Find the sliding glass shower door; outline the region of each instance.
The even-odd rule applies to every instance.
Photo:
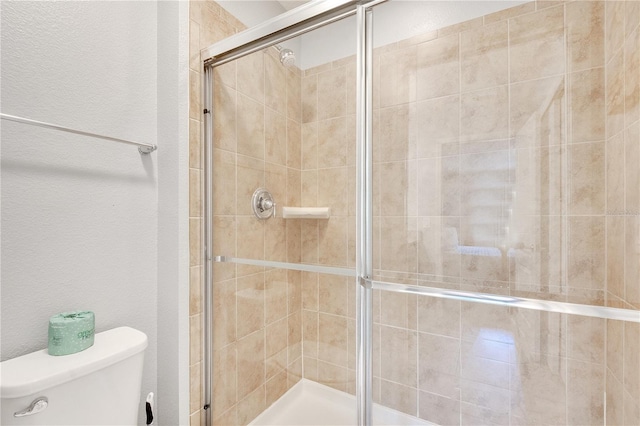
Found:
[[[374,288],[373,401],[437,424],[631,424],[640,423],[640,267],[638,223],[638,97],[639,83],[638,2],[549,2],[509,3],[402,1],[390,0],[373,8],[373,215]]]
[[[354,396],[350,423],[432,424],[640,424],[640,198],[637,166],[640,162],[640,8],[637,2],[445,2],[391,0],[311,4],[205,49],[205,138],[207,145],[206,238],[209,357],[208,417],[214,423],[249,423],[304,378]]]
[[[210,159],[210,222],[212,254],[210,266],[211,342],[210,421],[215,424],[247,424],[304,379],[350,394],[355,394],[355,285],[355,245],[351,238],[355,233],[355,36],[352,16],[284,41],[252,45],[252,52],[232,58],[217,58],[208,69],[210,108],[211,148],[207,155]],[[346,32],[353,41],[332,48],[320,41]],[[353,408],[341,422],[357,422],[355,403],[347,403]]]

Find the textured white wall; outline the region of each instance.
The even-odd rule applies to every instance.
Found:
[[[185,81],[179,77],[177,44],[163,48],[158,45],[158,4],[153,1],[131,2],[1,2],[1,77],[2,112],[123,138],[161,144],[172,143],[184,147],[142,157],[135,147],[2,121],[1,144],[1,339],[0,358],[4,360],[47,347],[47,325],[49,316],[65,310],[86,309],[96,312],[96,332],[127,324],[146,333],[149,338],[141,396],[157,389],[158,354],[170,349],[177,353],[170,367],[180,368],[178,353],[184,354],[184,330],[174,326],[158,344],[158,315],[165,315],[179,321],[180,303],[186,302],[185,290],[176,290],[169,296],[159,296],[158,272],[168,268],[158,263],[159,219],[175,234],[187,205],[176,187],[159,188],[158,175],[174,178],[179,175],[180,149],[187,150],[186,132],[180,133],[177,108],[159,114],[158,101],[178,105],[178,99],[189,95],[174,88],[168,96],[157,83],[158,67],[167,69],[177,87]],[[163,289],[177,288],[188,273],[178,259],[178,247],[163,250],[171,262],[172,282],[162,282]],[[170,212],[158,212],[159,197],[182,204]],[[178,386],[179,378],[168,380],[164,387]],[[159,63],[158,53],[174,52]],[[158,129],[163,133],[164,141],[158,142]],[[166,404],[179,405],[172,396]],[[158,303],[162,303],[164,313],[158,314]],[[171,25],[182,27],[178,18]]]

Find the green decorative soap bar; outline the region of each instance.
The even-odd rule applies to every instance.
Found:
[[[75,311],[73,312],[65,312],[52,316],[49,321],[48,344],[48,353],[55,356],[73,354],[84,350],[90,347],[94,344],[95,325],[95,317],[93,312],[89,311]]]

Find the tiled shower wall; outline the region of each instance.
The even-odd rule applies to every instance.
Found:
[[[302,79],[302,169],[301,176],[302,188],[301,201],[304,206],[325,206],[331,208],[331,218],[327,220],[302,221],[301,261],[308,263],[355,268],[355,59],[351,57],[304,71]],[[355,392],[355,283],[353,279],[314,273],[304,273],[302,282],[303,308],[303,341],[304,377],[343,391]]]
[[[390,281],[585,303],[638,308],[638,149],[638,2],[575,2],[530,3],[376,49],[374,61],[374,161],[375,275]],[[640,377],[638,325],[386,293],[375,293],[374,400],[438,423],[603,424],[606,386],[607,424],[637,424]],[[301,72],[283,69],[269,50],[221,67],[216,73],[215,232],[215,254],[353,267],[355,256],[355,58],[348,58]],[[354,392],[355,288],[351,280],[331,276],[216,265],[216,399],[213,413],[219,424],[247,423],[302,375],[341,390]],[[192,104],[192,407],[194,425],[200,420],[200,260],[199,256],[200,106]],[[213,2],[191,2],[192,99],[199,99],[199,49],[242,28],[241,24]],[[246,208],[255,185],[266,185],[283,205],[332,207],[329,221],[256,221]]]
[[[626,265],[626,294],[633,298],[639,290],[637,238],[637,211],[611,203],[628,181],[625,192],[637,200],[637,112],[637,2],[580,2],[533,2],[376,49],[374,55],[374,262],[377,277],[390,281],[597,305],[612,304],[611,264]],[[599,424],[605,420],[604,390],[618,383],[617,393],[608,392],[607,413],[611,424],[637,424],[638,326],[580,317],[503,308],[377,292],[374,310],[374,400],[424,419],[443,424]],[[302,201],[309,205],[331,205],[336,212],[346,212],[348,223],[303,223],[302,261],[353,267],[354,134],[354,58],[349,58],[304,71],[302,79]],[[306,274],[303,279],[304,376],[353,393],[354,362],[353,286],[346,280]],[[620,102],[626,102],[627,148],[611,149],[612,115],[621,114]],[[623,51],[622,28],[626,31],[626,50],[611,62],[611,49]],[[613,76],[610,64],[626,67],[627,77]],[[613,19],[612,9],[625,8]],[[609,87],[617,82],[627,88]]]
[[[300,205],[300,72],[296,67],[288,69],[279,64],[276,49],[270,48],[214,69],[214,157],[213,224],[214,254],[255,259],[298,262],[300,258],[300,224],[277,217],[264,221],[256,220],[251,209],[251,197],[256,188],[267,187],[279,205]],[[300,273],[228,264],[214,264],[213,303],[214,316],[213,341],[213,400],[211,409],[214,424],[247,424],[300,379],[302,373],[301,312]],[[202,262],[200,252],[202,219],[200,206],[203,152],[200,140],[202,109],[200,102],[200,50],[245,28],[215,2],[191,2],[191,127],[192,249],[191,362],[191,398],[192,424],[200,424],[203,417],[201,396],[202,370],[201,362]]]
[[[605,59],[607,175],[607,209],[606,216],[607,246],[607,306],[640,309],[640,72],[640,2],[636,1],[606,3],[606,22]],[[640,420],[640,325],[615,321],[607,321],[606,366],[607,424],[638,424]]]
[[[214,240],[213,252],[243,258],[299,262],[300,240],[299,225],[285,220],[278,216],[262,221],[255,218],[251,209],[252,194],[258,188],[267,187],[278,204],[298,204],[300,195],[299,146],[300,77],[297,69],[285,69],[277,58],[275,49],[268,49],[242,58],[216,69],[214,96]],[[214,393],[213,414],[216,424],[246,424],[299,380],[302,366],[300,273],[254,267],[214,264]]]

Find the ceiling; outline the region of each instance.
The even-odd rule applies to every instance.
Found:
[[[278,3],[287,11],[295,8],[303,4],[308,2],[310,0],[279,0]]]

